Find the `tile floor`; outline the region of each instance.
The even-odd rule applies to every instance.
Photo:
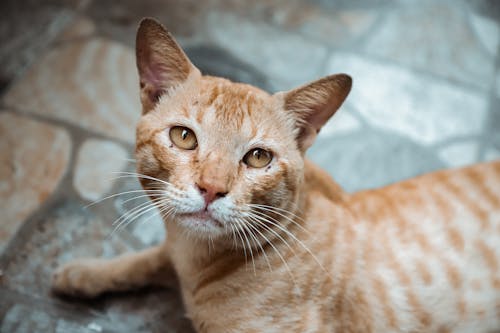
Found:
[[[133,45],[137,23],[142,16],[155,16],[174,33],[191,58],[204,72],[254,84],[271,91],[283,90],[333,72],[345,72],[353,75],[354,87],[348,100],[333,120],[323,130],[317,143],[310,151],[310,157],[324,167],[349,191],[378,186],[433,170],[500,158],[500,74],[499,70],[500,5],[492,0],[448,1],[359,0],[351,1],[256,0],[251,2],[240,0],[149,0],[145,1],[77,0],[20,1],[6,0],[0,6],[0,210],[0,332],[192,332],[189,322],[184,316],[179,295],[173,290],[151,290],[107,296],[87,302],[53,297],[48,288],[50,273],[58,263],[80,256],[109,256],[146,247],[163,239],[161,223],[154,213],[113,234],[112,222],[137,204],[124,196],[114,197],[86,208],[89,203],[117,192],[138,189],[135,179],[117,179],[114,171],[133,170],[134,124],[140,114]]]

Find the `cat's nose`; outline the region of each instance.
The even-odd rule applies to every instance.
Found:
[[[214,184],[209,184],[200,182],[195,184],[203,197],[205,201],[205,208],[216,199],[226,196],[228,192],[222,187]]]

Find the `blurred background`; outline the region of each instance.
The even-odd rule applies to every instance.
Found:
[[[272,92],[288,89],[328,74],[343,72],[350,74],[354,81],[352,93],[342,108],[321,132],[318,140],[309,153],[310,157],[324,167],[349,191],[372,188],[434,170],[500,158],[500,110],[499,37],[500,2],[483,0],[418,1],[414,0],[205,0],[147,0],[143,1],[79,0],[2,0],[0,7],[0,332],[193,332],[175,290],[151,290],[107,296],[88,302],[53,297],[49,291],[50,274],[57,264],[75,257],[90,256],[109,256],[146,247],[161,241],[164,237],[161,222],[153,211],[134,215],[132,209],[142,203],[131,194],[112,197],[90,207],[85,205],[113,194],[139,189],[134,178],[117,179],[113,172],[134,170],[134,127],[140,111],[134,53],[135,29],[143,16],[154,16],[173,33],[194,63],[205,73],[253,84]],[[114,220],[128,222],[111,236]]]

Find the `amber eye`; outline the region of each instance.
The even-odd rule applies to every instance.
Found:
[[[182,149],[189,150],[195,149],[197,146],[197,140],[195,135],[192,130],[188,129],[189,128],[179,126],[175,126],[170,129],[169,135],[172,142],[178,147]]]
[[[246,153],[246,154],[243,159],[244,163],[245,163],[249,166],[255,168],[262,168],[266,166],[270,163],[272,159],[272,155],[271,152],[265,150],[260,148],[255,148]]]

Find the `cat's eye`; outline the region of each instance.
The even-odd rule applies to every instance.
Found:
[[[271,161],[273,156],[272,156],[271,152],[268,151],[260,148],[255,148],[246,153],[246,154],[243,159],[243,162],[247,164],[249,166],[255,168],[262,168],[268,165]]]
[[[175,126],[170,129],[169,135],[172,142],[178,147],[182,149],[189,150],[195,149],[197,146],[197,140],[195,135],[193,131],[188,128],[180,126]]]

